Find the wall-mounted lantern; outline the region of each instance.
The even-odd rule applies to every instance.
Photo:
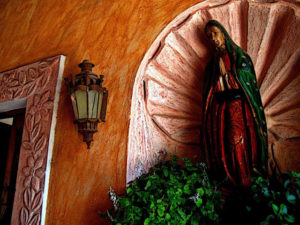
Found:
[[[65,82],[68,87],[71,100],[75,117],[74,123],[78,123],[78,132],[83,134],[83,141],[87,143],[87,148],[90,149],[90,144],[93,140],[93,135],[97,130],[97,124],[100,122],[105,122],[106,118],[106,110],[107,106],[108,92],[105,87],[102,87],[102,84],[104,75],[100,75],[100,79],[96,73],[92,73],[92,69],[95,65],[87,60],[83,60],[79,65],[82,71],[78,74],[72,77],[70,82],[66,77]]]

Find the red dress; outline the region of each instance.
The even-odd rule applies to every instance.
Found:
[[[232,71],[228,54],[221,56],[228,74],[223,75],[216,73],[212,80],[204,110],[203,130],[204,148],[206,154],[205,158],[209,169],[217,176],[227,176],[234,185],[250,186],[251,171],[257,162],[257,143],[255,130],[255,126],[250,108],[242,91],[233,75],[227,71]]]

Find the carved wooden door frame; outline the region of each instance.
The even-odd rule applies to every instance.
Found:
[[[0,73],[0,108],[6,109],[7,106],[17,107],[25,103],[26,107],[25,119],[19,161],[15,194],[12,213],[11,224],[30,224],[35,225],[44,223],[46,208],[51,159],[53,146],[58,102],[65,58],[65,56],[61,55],[49,58],[11,70]]]

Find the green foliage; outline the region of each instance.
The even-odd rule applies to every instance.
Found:
[[[185,166],[183,167],[178,164],[178,158],[173,156],[173,159],[159,164],[150,172],[138,178],[129,184],[126,190],[126,194],[122,196],[117,196],[111,188],[109,194],[115,208],[107,211],[107,215],[114,224],[121,225],[142,225],[158,224],[165,225],[189,224],[194,225],[226,224],[277,225],[300,224],[300,173],[292,172],[275,177],[252,177],[252,187],[236,187],[226,180],[217,186],[215,181],[208,177],[204,164],[193,164],[187,159],[183,159]],[[224,192],[223,196],[220,190]]]
[[[300,203],[300,173],[292,172],[280,175],[275,179],[259,177],[253,179],[253,183],[251,187],[251,202],[247,205],[249,213],[251,213],[256,216],[260,215],[261,219],[260,225],[277,224],[294,224],[299,223]],[[263,211],[265,213],[260,213]]]
[[[159,164],[149,173],[138,178],[134,181],[130,183],[126,191],[126,195],[118,197],[119,208],[115,215],[110,217],[114,224],[132,224],[142,224],[146,225],[151,224],[190,224],[194,225],[201,224],[218,224],[220,221],[219,213],[221,204],[222,195],[209,180],[204,165],[198,163],[194,165],[187,159],[183,159],[185,166],[181,167],[178,163],[178,158],[173,157],[173,159]]]

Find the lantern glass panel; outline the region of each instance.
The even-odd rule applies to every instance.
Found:
[[[78,120],[79,116],[78,118],[78,111],[76,97],[75,93],[72,93],[71,95],[71,99],[73,110],[75,116],[75,120]]]
[[[98,98],[99,92],[96,90],[91,90],[89,91],[88,92],[88,96],[89,112],[89,118],[97,118],[97,110],[99,102],[98,101],[99,99]]]
[[[103,91],[99,92],[99,100],[98,103],[99,101],[98,106],[97,118],[101,119],[100,118],[100,117],[102,106],[103,96],[103,92],[101,92]]]
[[[82,90],[76,90],[75,93],[76,98],[77,102],[78,110],[78,119],[84,119],[88,118],[87,111],[87,92]]]

